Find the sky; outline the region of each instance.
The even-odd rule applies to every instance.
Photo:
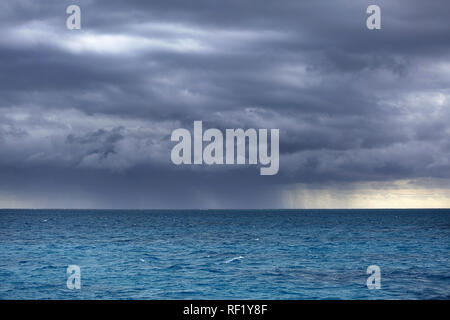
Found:
[[[332,0],[322,1],[176,0],[128,1],[108,0],[2,0],[0,6],[0,208],[212,208],[450,208],[450,2],[446,0]],[[260,176],[258,166],[240,165],[175,165],[170,161],[172,131],[178,128],[192,129],[195,120],[202,120],[204,128],[275,128],[280,130],[280,165],[278,175]],[[66,8],[73,3],[81,7],[81,30],[68,30]],[[366,9],[371,3],[381,7],[381,30],[368,30]]]

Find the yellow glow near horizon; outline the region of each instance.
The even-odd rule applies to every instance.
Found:
[[[325,209],[340,208],[344,209],[361,208],[450,208],[450,189],[439,187],[423,187],[410,181],[397,181],[384,186],[377,183],[359,183],[341,187],[335,186],[328,188],[321,188],[313,189],[304,184],[300,184],[288,190],[283,190],[281,195],[283,205],[287,208],[321,208]]]

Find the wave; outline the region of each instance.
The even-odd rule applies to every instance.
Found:
[[[245,257],[241,256],[236,256],[238,257],[234,257],[225,261],[226,265],[227,264],[234,261],[243,259]]]

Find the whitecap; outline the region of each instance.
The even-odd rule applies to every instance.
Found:
[[[239,257],[234,257],[225,261],[225,263],[229,263],[234,261],[236,260],[240,260],[244,258],[243,256],[237,256]]]

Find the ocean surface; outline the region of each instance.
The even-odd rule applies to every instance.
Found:
[[[224,211],[204,210],[167,211],[99,210],[0,210],[0,299],[450,299],[450,210],[282,210],[248,211],[236,210]],[[66,269],[70,265],[79,265],[81,272],[81,289],[68,290]],[[366,269],[372,264],[381,268],[381,289],[368,290]]]

